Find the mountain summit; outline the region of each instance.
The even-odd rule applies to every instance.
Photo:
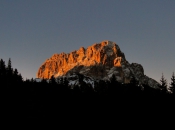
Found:
[[[140,84],[146,84],[152,87],[157,88],[158,84],[156,81],[144,75],[144,70],[141,64],[135,63],[130,64],[125,58],[125,56],[123,52],[122,52],[117,44],[111,41],[103,41],[100,43],[96,43],[86,49],[83,47],[76,51],[71,52],[67,54],[65,53],[55,54],[50,58],[45,61],[40,67],[37,73],[37,77],[39,78],[43,78],[47,79],[51,78],[51,76],[57,77],[64,76],[69,76],[76,73],[84,75],[92,78],[96,80],[108,80],[114,75],[118,82],[129,83],[130,81],[133,77],[137,80],[138,80]]]

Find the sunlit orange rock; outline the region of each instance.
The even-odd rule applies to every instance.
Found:
[[[65,53],[55,54],[50,58],[48,59],[42,64],[37,73],[37,77],[40,78],[51,78],[52,75],[56,76],[54,77],[65,75],[70,72],[78,72],[83,74],[90,75],[94,77],[99,78],[106,76],[107,76],[107,69],[113,67],[113,66],[120,67],[121,67],[121,62],[125,62],[125,58],[124,53],[121,52],[120,49],[116,43],[109,41],[104,41],[100,43],[96,43],[86,49],[83,47],[76,51],[71,52],[67,54]]]

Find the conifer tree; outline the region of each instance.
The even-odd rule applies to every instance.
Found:
[[[53,85],[57,84],[55,77],[52,75],[49,82],[50,83]]]
[[[163,73],[162,72],[162,76],[160,80],[160,85],[159,86],[161,90],[161,92],[166,93],[167,91],[167,81],[164,77]]]
[[[116,82],[116,78],[114,74],[113,74],[111,78],[110,79],[111,83],[115,83]]]
[[[33,76],[30,81],[30,82],[34,83],[35,81],[33,78]]]
[[[5,67],[5,63],[1,58],[0,63],[0,72],[2,76],[4,74],[6,70],[5,71],[6,65]]]
[[[63,80],[63,85],[67,87],[69,82],[67,78],[65,77]]]
[[[17,76],[18,74],[18,70],[16,68],[14,71],[14,75]]]
[[[13,71],[11,63],[11,59],[9,57],[8,63],[6,68],[7,78],[7,82],[9,83],[11,82],[8,82],[13,80]]]
[[[9,58],[8,63],[7,69],[10,70],[12,70],[11,59],[12,58]]]
[[[16,68],[13,72],[13,79],[11,79],[15,82],[19,81],[18,80],[18,70]]]
[[[169,88],[172,93],[175,94],[175,77],[174,72],[173,72],[170,85]]]
[[[134,86],[138,86],[139,83],[136,79],[134,75],[132,75],[130,82],[131,85]]]
[[[5,63],[2,58],[0,61],[0,79],[1,85],[4,81],[5,83],[6,75],[6,68]]]

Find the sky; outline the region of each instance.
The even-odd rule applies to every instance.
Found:
[[[143,66],[145,75],[151,77],[159,82],[163,72],[165,78],[170,82],[171,81],[172,73],[175,72],[175,0],[0,0],[0,59],[3,59],[7,65],[7,63],[9,58],[11,58],[13,68],[17,68],[22,75],[24,80],[26,79],[35,78],[39,67],[49,58],[54,54],[63,52],[68,53],[77,50],[81,47],[88,47],[95,43],[99,43],[104,40],[109,40],[114,42],[119,45],[121,51],[125,53],[125,56],[129,63],[138,63]]]

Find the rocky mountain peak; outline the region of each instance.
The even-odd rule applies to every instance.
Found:
[[[125,57],[124,53],[120,50],[119,46],[115,43],[114,42],[105,40],[99,43],[96,43],[86,49],[84,47],[80,47],[80,49],[66,54],[67,53],[54,54],[41,65],[37,73],[37,77],[39,78],[43,78],[47,79],[51,78],[52,75],[56,77],[70,75],[74,73],[79,73],[97,80],[100,79],[105,80],[109,80],[112,75],[115,75],[116,79],[120,82],[129,83],[133,75],[138,80],[143,83],[148,84],[148,83],[152,85],[153,86],[157,86],[154,84],[158,84],[156,81],[144,75],[144,71],[142,66],[140,64],[134,63],[130,64],[125,58]]]

